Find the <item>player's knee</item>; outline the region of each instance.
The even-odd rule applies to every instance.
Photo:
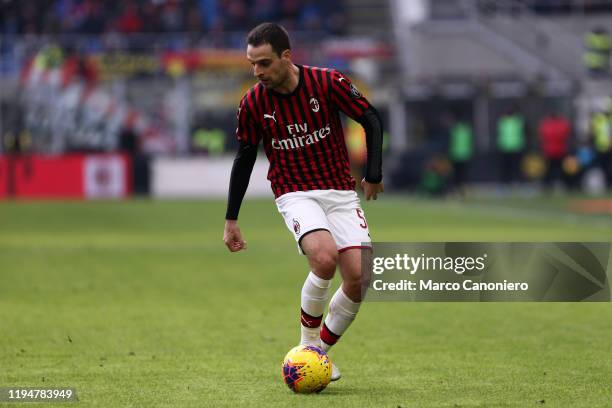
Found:
[[[354,302],[360,302],[362,299],[362,293],[365,292],[360,279],[356,279],[352,280],[345,280],[342,287],[347,297]]]
[[[364,285],[365,281],[364,277],[359,269],[357,269],[351,272],[353,273],[344,274],[343,281],[344,279],[344,287],[353,294],[361,293],[361,291]]]
[[[347,279],[349,285],[354,288],[361,288],[363,282],[362,281],[362,277],[360,273],[356,273],[352,275]]]
[[[311,263],[317,274],[324,274],[323,278],[328,278],[333,277],[333,274],[335,271],[338,260],[338,255],[337,251],[320,251],[310,257]]]

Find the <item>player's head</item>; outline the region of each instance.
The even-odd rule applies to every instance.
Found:
[[[253,66],[254,74],[262,83],[267,88],[273,89],[284,83],[287,79],[293,64],[291,60],[291,47],[289,37],[287,32],[282,26],[272,23],[262,23],[253,29],[247,36],[247,58]]]

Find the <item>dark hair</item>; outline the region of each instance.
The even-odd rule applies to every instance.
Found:
[[[262,23],[251,30],[247,37],[247,44],[254,46],[258,46],[264,44],[270,44],[274,52],[280,57],[283,51],[291,48],[288,32],[281,26],[274,23]]]

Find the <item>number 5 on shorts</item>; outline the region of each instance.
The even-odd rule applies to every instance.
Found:
[[[356,211],[357,215],[363,222],[359,224],[361,228],[366,229],[368,228],[368,226],[365,218],[360,208],[357,208]]]

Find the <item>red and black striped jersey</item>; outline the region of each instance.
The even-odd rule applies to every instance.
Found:
[[[237,138],[242,143],[257,145],[263,140],[264,149],[270,163],[268,175],[275,198],[289,192],[327,189],[350,190],[355,188],[355,181],[350,172],[349,158],[339,113],[341,111],[353,119],[358,119],[370,108],[370,104],[345,75],[333,69],[299,66],[299,82],[295,90],[287,95],[266,89],[260,82],[251,88],[242,99],[238,112]]]

